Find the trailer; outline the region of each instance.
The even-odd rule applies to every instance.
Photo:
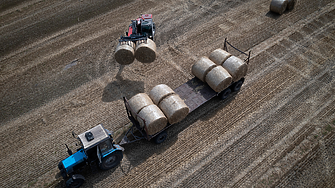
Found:
[[[229,87],[224,90],[220,92],[216,92],[206,83],[202,81],[196,77],[195,77],[183,84],[173,90],[180,98],[184,100],[185,104],[190,108],[189,113],[190,113],[201,106],[208,101],[215,97],[219,97],[223,100],[227,98],[232,92],[238,92],[243,84],[245,79],[244,77],[239,80],[231,83]],[[137,114],[137,118],[140,118],[143,123],[144,121],[144,126],[141,127],[138,121],[132,114],[136,114],[130,106],[126,97],[123,97],[124,102],[129,120],[131,121],[132,125],[128,130],[122,139],[119,143],[119,145],[122,145],[135,142],[143,139],[147,140],[151,140],[158,144],[164,142],[167,137],[166,129],[174,125],[168,123],[162,130],[152,135],[146,134],[148,133],[146,125],[144,119]],[[232,45],[225,38],[224,46],[224,50],[228,51],[228,46],[232,47],[235,50],[248,57],[243,62],[249,63],[251,51],[247,53],[243,52]]]

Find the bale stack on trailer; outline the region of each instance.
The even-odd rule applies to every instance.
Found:
[[[129,105],[132,110],[131,112],[133,116],[139,123],[142,128],[145,124],[148,132],[148,134],[154,134],[164,128],[167,124],[167,119],[164,114],[158,107],[158,106],[154,104],[150,97],[145,93],[139,93],[134,96],[128,101]]]
[[[192,74],[201,80],[201,81],[205,82],[206,76],[210,70],[211,71],[215,66],[216,68],[216,64],[212,61],[206,57],[201,57],[192,67]]]
[[[210,54],[209,58],[205,57],[200,58],[192,67],[192,73],[198,78],[202,81],[207,83],[215,92],[220,92],[229,87],[230,84],[239,80],[245,76],[247,72],[247,67],[246,63],[242,60],[221,49],[216,49]]]
[[[221,66],[217,66],[211,70],[206,76],[205,82],[215,91],[218,92],[220,92],[229,87],[229,86],[232,82],[232,78],[228,71]]]
[[[161,109],[166,116],[170,124],[178,123],[182,120],[188,115],[189,109],[188,107],[180,97],[168,86],[164,84],[160,84],[156,86],[150,91],[149,95],[156,105],[158,105],[160,109]]]
[[[162,130],[167,124],[167,119],[163,112],[159,109],[157,105],[153,104],[143,108],[137,115],[142,118],[137,118],[137,119],[141,126],[142,127],[146,126],[147,132],[147,134],[152,135]]]
[[[221,66],[227,70],[232,77],[234,83],[235,82],[239,80],[246,75],[247,71],[247,65],[244,61],[239,58],[235,56],[232,56],[228,58]]]
[[[217,49],[215,50],[210,54],[209,59],[214,62],[214,63],[218,65],[222,65],[228,58],[232,56],[231,54],[224,50],[220,49]]]
[[[129,106],[132,108],[132,112],[131,112],[133,116],[137,119],[137,114],[145,107],[154,104],[150,97],[145,93],[139,93],[134,96],[127,102],[129,102]]]

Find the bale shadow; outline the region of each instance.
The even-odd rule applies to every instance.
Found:
[[[133,96],[138,93],[143,93],[144,91],[144,82],[142,81],[135,81],[127,79],[122,78],[122,72],[125,66],[126,65],[121,65],[118,72],[116,76],[115,75],[116,80],[108,84],[107,85],[104,89],[102,96],[102,101],[105,102],[110,102],[118,100],[121,98],[125,97],[129,98]]]
[[[270,11],[269,11],[264,15],[268,17],[276,20],[282,16],[282,15],[287,14],[293,11],[295,9],[293,9],[290,10],[286,9],[281,16],[280,14]]]

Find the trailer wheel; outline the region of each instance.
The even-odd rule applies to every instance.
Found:
[[[79,187],[84,183],[85,179],[82,175],[78,174],[74,174],[71,178],[66,181],[66,187],[69,188],[77,188]]]
[[[240,90],[244,82],[244,78],[241,79],[232,85],[231,88],[232,91],[235,92]]]
[[[162,143],[166,140],[167,136],[167,132],[165,131],[162,132],[153,138],[153,141],[157,144],[161,144]]]
[[[228,97],[231,93],[232,92],[230,88],[226,88],[228,89],[223,90],[219,95],[222,100],[227,99],[225,98],[229,98]]]
[[[122,151],[117,150],[117,151],[114,152],[110,154],[102,159],[102,163],[99,165],[100,169],[104,170],[108,170],[113,168],[117,166],[117,164],[118,166],[123,157]]]

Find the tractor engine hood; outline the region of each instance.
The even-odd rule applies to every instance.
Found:
[[[67,173],[70,173],[73,169],[73,167],[83,162],[88,158],[83,149],[80,149],[80,150],[70,156],[62,161],[64,168],[65,168]]]

